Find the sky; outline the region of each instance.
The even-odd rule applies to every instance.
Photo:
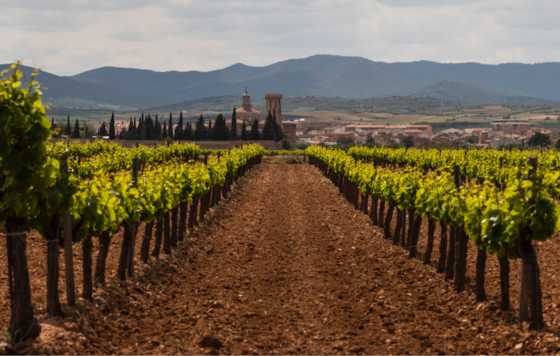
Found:
[[[156,0],[0,0],[0,64],[20,59],[24,63],[55,74],[70,75],[101,66],[131,67],[158,70],[209,70],[218,69],[240,62],[248,65],[261,66],[292,58],[300,58],[318,54],[332,54],[364,57],[377,61],[400,61],[431,60],[441,62],[475,62],[490,63],[521,62],[528,63],[560,61],[560,1],[556,0]]]

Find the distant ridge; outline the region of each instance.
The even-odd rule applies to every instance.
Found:
[[[363,58],[326,55],[318,55],[299,59],[291,59],[260,67],[237,63],[222,69],[205,72],[195,71],[157,71],[131,68],[103,67],[87,71],[73,76],[59,76],[46,72],[40,74],[39,79],[45,87],[46,98],[56,107],[122,110],[158,107],[210,97],[238,96],[246,86],[255,100],[261,97],[268,91],[277,91],[292,97],[314,96],[323,97],[363,98],[397,96],[431,96],[465,105],[472,105],[513,101],[540,104],[560,101],[560,63],[525,64],[515,63],[493,65],[474,63],[441,63],[425,61],[390,63],[373,61]]]
[[[465,106],[488,104],[521,105],[553,105],[555,101],[543,99],[521,96],[516,96],[501,94],[480,88],[470,84],[448,81],[441,81],[413,93],[412,95],[418,97],[429,97],[441,100],[448,103]]]

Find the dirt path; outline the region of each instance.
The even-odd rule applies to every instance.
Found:
[[[283,353],[297,354],[334,353],[527,353],[551,351],[544,342],[535,347],[531,334],[507,322],[507,317],[499,314],[494,303],[476,304],[470,293],[456,294],[431,267],[407,258],[403,251],[382,238],[366,217],[346,203],[333,185],[312,166],[266,163],[256,168],[239,184],[230,201],[217,209],[211,223],[196,231],[189,246],[178,251],[170,263],[162,264],[126,288],[111,288],[82,314],[81,329],[88,341],[83,352],[92,353]]]

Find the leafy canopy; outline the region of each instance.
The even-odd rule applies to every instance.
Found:
[[[7,218],[27,220],[37,215],[42,203],[42,192],[54,184],[58,173],[58,161],[48,157],[46,145],[50,135],[50,123],[41,100],[42,94],[38,83],[35,79],[38,73],[34,73],[26,86],[23,85],[23,75],[17,63],[13,65],[6,71],[0,72],[0,221]]]

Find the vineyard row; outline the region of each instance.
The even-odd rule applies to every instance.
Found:
[[[151,148],[142,147],[130,149],[120,148],[74,156],[63,153],[61,162],[52,154],[49,158],[53,167],[50,180],[45,180],[38,200],[40,207],[30,210],[25,221],[4,216],[0,219],[5,221],[7,243],[9,254],[8,267],[12,316],[10,324],[10,338],[15,343],[38,335],[40,328],[34,316],[27,268],[25,239],[29,229],[36,229],[47,239],[47,313],[52,316],[62,315],[59,293],[59,249],[64,246],[66,294],[67,304],[76,304],[72,244],[80,243],[82,251],[82,298],[92,301],[94,285],[105,286],[106,263],[112,238],[120,229],[124,229],[118,264],[117,277],[121,282],[134,275],[136,238],[140,225],[145,223],[140,254],[141,262],[147,263],[150,255],[158,259],[161,251],[168,255],[204,217],[209,209],[227,195],[235,181],[260,160],[265,151],[260,145],[247,145],[204,158],[206,164],[193,161],[200,153],[200,149],[191,143]],[[99,238],[95,270],[93,272],[93,238]],[[67,164],[68,160],[77,158],[73,164]],[[90,174],[75,174],[89,170]],[[155,231],[155,240],[150,239]]]
[[[478,300],[485,300],[484,278],[487,253],[498,255],[500,262],[502,309],[509,309],[509,258],[520,258],[522,262],[522,274],[519,313],[519,321],[529,321],[532,329],[544,328],[539,271],[536,252],[532,244],[532,240],[547,240],[556,231],[557,213],[556,205],[545,183],[543,169],[539,169],[536,159],[531,159],[526,173],[513,175],[499,187],[488,181],[467,180],[456,165],[453,170],[441,169],[427,170],[405,165],[387,165],[357,161],[344,151],[311,146],[306,150],[310,162],[318,167],[341,191],[356,208],[370,214],[373,223],[382,227],[385,237],[406,248],[410,257],[416,257],[422,219],[428,219],[428,237],[427,248],[423,257],[424,263],[430,263],[434,242],[436,225],[440,225],[440,252],[437,266],[439,272],[445,272],[447,279],[453,279],[457,292],[465,290],[465,281],[468,239],[472,239],[477,247],[476,294]],[[391,229],[393,219],[396,219],[395,228]]]

